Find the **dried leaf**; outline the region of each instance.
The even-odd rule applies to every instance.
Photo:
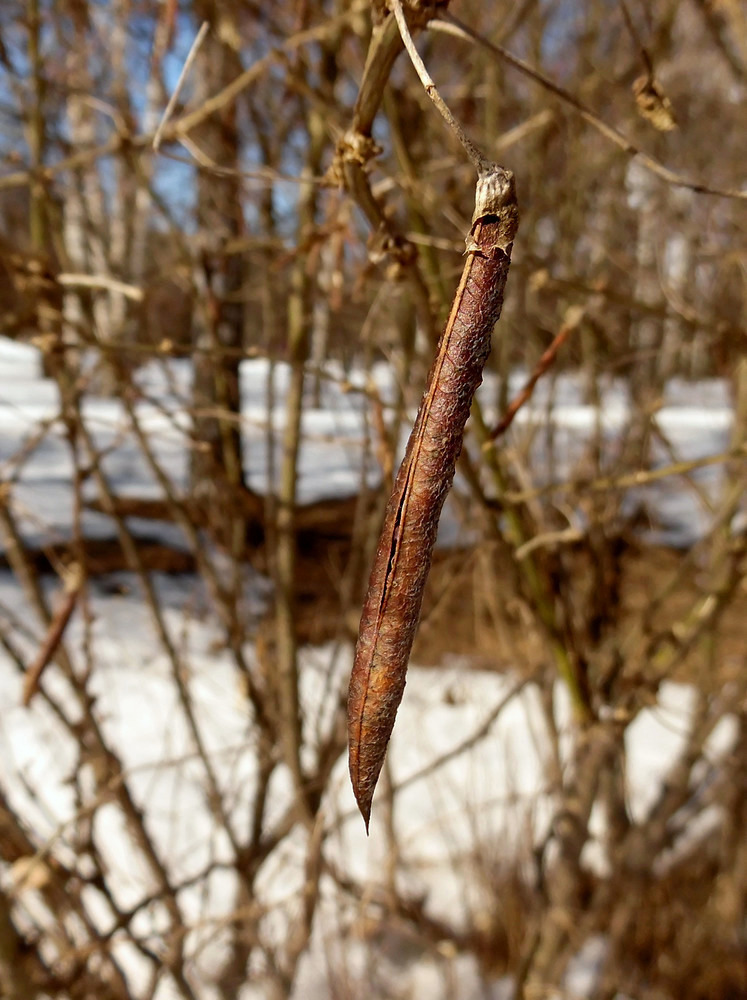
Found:
[[[670,131],[678,128],[673,106],[658,81],[654,77],[647,75],[639,78],[633,83],[633,91],[639,114],[653,125],[658,131]]]

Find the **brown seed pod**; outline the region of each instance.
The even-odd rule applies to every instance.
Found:
[[[493,328],[500,314],[518,217],[513,175],[499,166],[491,166],[478,180],[472,228],[467,239],[467,260],[410,438],[388,504],[364,603],[348,697],[349,765],[354,794],[368,831],[372,799],[404,689],[407,665],[417,627],[441,511],[452,482],[471,405],[489,353]]]

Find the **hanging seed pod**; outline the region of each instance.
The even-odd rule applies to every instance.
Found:
[[[475,213],[467,243],[467,258],[455,299],[428,378],[428,382],[388,504],[364,603],[348,697],[349,765],[354,794],[368,831],[372,799],[405,685],[406,670],[419,619],[442,507],[452,484],[469,413],[490,350],[492,331],[501,311],[512,246],[519,220],[512,172],[492,164],[481,173],[477,184]]]

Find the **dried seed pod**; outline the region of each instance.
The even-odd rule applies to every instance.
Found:
[[[364,603],[348,697],[349,765],[354,793],[368,830],[372,799],[404,689],[407,664],[415,636],[442,508],[454,477],[456,463],[462,447],[464,429],[490,348],[493,328],[500,314],[518,217],[513,174],[492,164],[478,179],[472,228],[467,239],[467,260],[444,333],[441,338],[412,433],[389,500]]]

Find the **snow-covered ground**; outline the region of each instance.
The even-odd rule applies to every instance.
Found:
[[[72,462],[59,420],[59,399],[54,383],[40,378],[40,359],[34,347],[0,339],[0,478],[14,480],[13,503],[29,541],[68,536],[72,514]],[[300,503],[358,492],[364,472],[369,483],[377,481],[377,471],[371,460],[363,470],[363,441],[370,436],[370,405],[364,391],[370,379],[385,404],[392,396],[391,369],[380,363],[365,377],[356,373],[346,376],[332,363],[320,383],[320,401],[304,409],[298,497]],[[598,422],[612,443],[629,418],[630,401],[621,380],[608,382],[601,411],[585,403],[582,382],[575,376],[562,374],[550,381],[539,383],[531,404],[520,411],[515,425],[552,427],[552,475],[559,478],[577,461]],[[655,442],[653,451],[664,465],[722,454],[728,447],[732,421],[729,386],[721,379],[690,385],[671,382],[656,418],[665,446]],[[150,363],[136,377],[144,399],[136,405],[137,420],[152,444],[155,457],[177,487],[186,485],[191,367],[189,360]],[[122,404],[115,399],[86,398],[83,410],[96,447],[104,455],[102,467],[115,493],[122,496],[160,496],[160,491],[135,439]],[[268,388],[272,379],[274,401],[272,420],[276,443],[280,438],[288,379],[287,366],[260,359],[244,361],[241,372],[242,412],[249,486],[262,493],[268,488]],[[684,546],[703,533],[709,522],[708,505],[695,492],[664,481],[645,488],[646,505],[657,525],[656,540]],[[708,494],[716,494],[721,480],[720,465],[696,469],[692,479]],[[113,534],[113,527],[105,516],[86,510],[83,524],[88,535]],[[490,416],[497,393],[494,377],[488,375],[479,393]],[[533,447],[541,457],[547,434],[540,432]],[[524,373],[512,375],[512,394],[524,383]],[[444,537],[453,540],[456,527],[447,520]],[[400,445],[404,449],[406,428]]]
[[[442,670],[411,667],[388,758],[388,780],[397,790],[393,820],[401,860],[397,874],[399,888],[426,900],[430,916],[464,922],[484,905],[479,875],[471,867],[476,845],[524,857],[545,833],[552,812],[544,765],[551,746],[535,686],[454,661]],[[221,930],[235,902],[230,847],[208,808],[204,773],[182,706],[174,672],[139,593],[122,574],[121,586],[93,582],[89,628],[76,614],[65,637],[82,672],[87,649],[94,666],[89,685],[103,732],[122,760],[130,787],[173,880],[191,884],[179,893],[197,995],[212,998],[211,975],[225,956],[227,931]],[[257,736],[246,698],[198,580],[155,575],[154,582],[167,629],[179,651],[201,736],[238,841],[243,840],[257,781],[253,742]],[[32,347],[0,340],[0,479],[11,484],[10,502],[27,538],[37,543],[71,536],[71,460],[59,421],[59,403],[53,385],[41,378],[38,354]],[[79,865],[69,840],[81,807],[71,775],[77,766],[84,793],[93,800],[100,791],[93,763],[80,765],[75,740],[41,699],[21,708],[21,676],[9,656],[0,648],[0,788],[64,865]],[[374,482],[376,468],[362,469],[362,443],[367,432],[368,405],[355,372],[341,389],[341,379],[322,380],[320,405],[305,410],[300,475],[301,500],[356,492],[364,474]],[[688,687],[669,683],[627,731],[627,780],[633,815],[643,817],[689,732],[694,695]],[[190,367],[184,360],[143,368],[137,378],[145,398],[136,411],[162,466],[177,486],[185,485]],[[366,839],[341,759],[335,769],[324,806],[328,851],[342,871],[364,886],[381,886],[388,861],[384,803],[377,799],[370,838]],[[726,385],[716,382],[695,386],[671,385],[657,420],[677,459],[693,459],[725,451],[733,418]],[[628,401],[621,384],[610,384],[602,415],[585,403],[579,381],[561,375],[520,413],[520,423],[545,422],[551,408],[557,450],[570,464],[599,419],[612,440],[628,416]],[[158,489],[137,446],[121,402],[91,398],[84,411],[113,490],[120,495],[158,496]],[[388,945],[402,996],[445,998],[442,962],[449,961],[459,1000],[508,997],[506,981],[486,987],[468,956],[404,955],[406,943]],[[324,876],[312,945],[301,964],[294,997],[315,1000],[331,996],[326,967],[340,958],[341,925],[348,930],[362,912]],[[328,647],[301,650],[301,676],[307,753],[312,753],[330,725],[350,668],[352,648]],[[243,413],[251,486],[267,488],[267,388],[270,375],[274,380],[273,426],[282,426],[287,369],[257,359],[242,366]],[[306,839],[301,830],[283,840],[263,867],[255,892],[267,911],[262,933],[281,942],[303,891]],[[153,888],[151,877],[137,856],[116,803],[95,810],[95,836],[120,908],[135,907]],[[664,535],[679,543],[702,533],[709,511],[693,492],[657,486],[646,493]],[[0,627],[29,660],[44,633],[13,575],[0,571]],[[582,997],[603,943],[591,941],[569,972],[568,991]],[[130,943],[115,946],[135,996],[146,987],[147,963]],[[268,830],[281,819],[288,801],[290,779],[278,767],[269,795]],[[159,903],[138,914],[138,930],[156,951],[165,916]],[[349,936],[345,961],[352,978],[367,975],[365,934]],[[44,675],[44,688],[62,704],[71,704],[70,687],[53,665]],[[708,753],[723,754],[734,739],[734,722],[727,717],[712,735]],[[114,535],[107,517],[86,510],[83,528],[92,536]],[[700,486],[715,493],[720,481],[719,465],[698,472]],[[262,605],[262,583],[247,577],[247,601]],[[385,367],[372,372],[383,399],[392,390]],[[555,714],[561,730],[568,725],[568,707],[559,689]],[[106,931],[112,917],[98,900],[90,905]],[[38,915],[41,903],[25,888],[21,902]],[[265,997],[261,986],[246,985],[241,1000]],[[167,978],[155,991],[159,1000],[173,994]],[[489,378],[482,392],[488,408],[496,390]],[[451,514],[449,538],[463,530]],[[588,863],[604,867],[602,851]]]

